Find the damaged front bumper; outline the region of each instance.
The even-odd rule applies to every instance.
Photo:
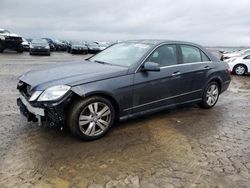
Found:
[[[22,95],[21,94],[19,98],[17,98],[17,104],[19,107],[21,114],[25,116],[26,117],[28,121],[37,122],[39,126],[41,126],[43,121],[47,121],[51,124],[50,125],[63,127],[65,123],[66,119],[66,115],[67,105],[68,105],[72,95],[72,93],[68,93],[67,95],[58,101],[48,102],[30,102]]]

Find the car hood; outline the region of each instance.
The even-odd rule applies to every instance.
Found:
[[[12,33],[3,33],[0,35],[4,36],[9,37],[7,36],[12,37],[21,37],[19,35]]]
[[[95,81],[124,75],[128,73],[128,68],[106,64],[99,63],[87,61],[81,62],[72,62],[57,64],[39,68],[40,69],[30,71],[20,77],[20,80],[30,85],[32,90],[43,90],[51,86],[65,84],[65,85],[74,86]]]

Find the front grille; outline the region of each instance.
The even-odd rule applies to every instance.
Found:
[[[32,94],[31,91],[31,86],[24,82],[20,81],[19,82],[17,86],[17,88],[20,92],[25,98],[30,98]]]
[[[30,50],[33,52],[48,52],[48,49],[43,49],[35,48]]]

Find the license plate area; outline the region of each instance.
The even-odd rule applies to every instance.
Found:
[[[25,107],[26,107],[29,112],[35,115],[44,116],[45,116],[45,114],[44,109],[31,106],[29,102],[28,102],[21,94],[20,99]]]

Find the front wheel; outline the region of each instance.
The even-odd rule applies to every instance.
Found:
[[[69,112],[68,119],[68,126],[72,133],[76,136],[84,140],[94,140],[99,138],[105,135],[114,123],[115,117],[115,110],[111,102],[107,99],[99,96],[94,96],[96,97],[90,97],[90,98],[79,101],[72,105]]]
[[[207,109],[211,108],[217,103],[219,96],[220,88],[217,82],[210,82],[206,88],[203,94],[201,103],[199,104],[201,108],[203,108]]]
[[[23,48],[20,44],[20,46],[18,46],[16,50],[18,54],[19,53],[23,53]]]

